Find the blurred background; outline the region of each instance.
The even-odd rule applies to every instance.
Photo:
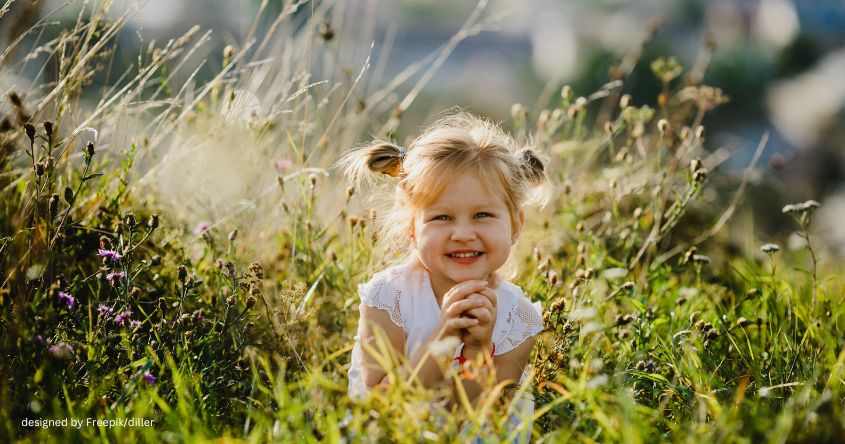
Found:
[[[357,74],[369,55],[372,60],[357,98],[367,97],[414,65],[423,67],[391,94],[406,94],[417,85],[422,87],[395,130],[400,143],[449,107],[456,105],[511,125],[510,106],[519,102],[535,113],[559,99],[562,85],[570,85],[576,96],[587,96],[611,79],[613,69],[631,54],[638,55],[636,66],[623,86],[636,104],[654,106],[661,86],[648,66],[656,57],[675,56],[688,71],[699,64],[707,66],[702,82],[721,89],[731,100],[704,118],[709,150],[725,149],[732,154],[719,168],[721,173],[741,175],[764,133],[769,132],[768,143],[743,204],[753,210],[754,230],[763,236],[775,236],[789,230],[779,209],[785,204],[813,199],[823,204],[814,226],[832,249],[845,257],[845,199],[845,1],[838,0],[650,0],[492,1],[483,10],[486,24],[458,42],[443,61],[435,57],[476,10],[476,2],[421,0],[386,1],[351,0],[336,2],[314,43],[327,46],[340,45],[334,35],[352,36],[330,62]],[[138,60],[152,41],[162,42],[182,35],[193,25],[212,30],[211,39],[191,56],[208,62],[198,72],[198,80],[208,80],[221,65],[224,45],[242,46],[251,29],[267,29],[283,6],[278,0],[267,3],[268,14],[256,20],[260,0],[220,1],[152,0],[141,2],[123,32],[113,62],[116,72]],[[0,24],[2,48],[21,34],[21,30],[41,20],[75,22],[80,8],[71,1],[16,1]],[[302,22],[327,2],[305,2],[293,16]],[[111,12],[116,18],[137,5],[135,1],[116,0]],[[115,80],[98,75],[89,87],[94,101],[100,88]],[[388,120],[391,109],[375,110],[371,118],[376,122]],[[41,65],[18,61],[35,78]],[[314,58],[314,67],[330,61]],[[23,55],[32,50],[23,45]],[[58,32],[44,27],[43,33]]]

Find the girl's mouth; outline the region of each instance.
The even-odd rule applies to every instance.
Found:
[[[448,253],[445,255],[453,261],[459,264],[471,264],[477,261],[484,253],[482,252],[456,252],[452,253]]]

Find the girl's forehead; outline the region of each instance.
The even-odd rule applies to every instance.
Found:
[[[425,211],[444,207],[453,208],[469,208],[489,206],[499,206],[506,207],[505,193],[501,185],[494,180],[487,180],[474,173],[468,172],[460,175],[454,180],[446,184],[438,195],[433,197],[421,208]]]

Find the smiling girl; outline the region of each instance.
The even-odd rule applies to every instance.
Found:
[[[393,189],[392,207],[380,226],[380,238],[388,251],[397,249],[409,252],[401,263],[375,274],[370,281],[359,286],[360,318],[349,374],[349,394],[358,399],[378,385],[392,382],[388,370],[378,364],[378,337],[386,338],[404,368],[416,370],[414,382],[430,389],[446,381],[443,360],[435,354],[438,344],[457,344],[452,358],[457,366],[477,362],[490,367],[497,381],[523,382],[536,334],[544,329],[539,304],[532,304],[519,287],[505,280],[497,273],[507,260],[524,224],[524,205],[547,200],[548,180],[544,163],[531,149],[516,149],[514,141],[497,126],[464,112],[439,120],[413,141],[407,150],[390,143],[379,143],[347,153],[340,162],[352,184],[384,175],[394,178],[387,186]],[[460,381],[469,399],[474,402],[485,388],[466,371]],[[530,419],[534,400],[524,395],[522,411]]]

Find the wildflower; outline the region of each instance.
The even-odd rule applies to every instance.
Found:
[[[160,255],[154,255],[151,260],[151,264],[152,266],[156,266],[161,264],[161,259]]]
[[[86,165],[90,163],[91,160],[95,154],[95,150],[94,145],[92,142],[88,142],[88,143],[84,149],[83,148],[84,157]]]
[[[332,27],[330,21],[326,19],[323,19],[319,26],[318,34],[323,40],[327,42],[332,40],[335,35],[335,31]]]
[[[231,45],[226,45],[223,51],[223,55],[224,59],[228,60],[232,58],[234,54],[235,50],[233,46]]]
[[[705,255],[698,254],[694,254],[692,257],[692,261],[697,263],[704,264],[709,264],[711,261],[710,257]]]
[[[129,325],[131,329],[135,329],[140,327],[142,323],[138,320],[131,320],[129,324]]]
[[[148,371],[145,371],[142,376],[145,382],[149,383],[150,384],[155,384],[157,380],[157,378],[152,374]]]
[[[105,305],[101,304],[98,307],[97,311],[102,315],[109,315],[113,313],[113,309]]]
[[[667,120],[665,119],[660,119],[657,124],[658,129],[661,134],[666,132],[669,128],[669,124]]]
[[[65,342],[60,342],[48,348],[48,352],[54,357],[60,359],[64,359],[75,353],[74,352],[74,348]]]
[[[58,210],[59,197],[58,194],[52,194],[48,203],[48,209],[51,216],[55,216]]]
[[[106,275],[106,280],[110,282],[113,286],[114,285],[116,284],[118,280],[125,278],[125,272],[120,271],[122,272],[111,272]]]
[[[141,292],[141,289],[138,287],[132,287],[132,288],[129,292],[129,297],[133,298],[131,299],[136,299],[140,296]]]
[[[739,327],[743,327],[747,326],[750,322],[745,318],[743,317],[739,317],[741,318],[737,319],[736,324]]]
[[[32,143],[34,143],[34,139],[36,134],[36,130],[34,126],[32,124],[28,123],[24,125],[24,127],[26,135],[29,138]]]
[[[152,214],[148,220],[148,225],[151,231],[153,231],[158,228],[160,220],[159,219],[159,215],[157,214]]]
[[[700,168],[693,173],[693,180],[696,182],[700,182],[704,181],[707,177],[709,171],[705,168]]]
[[[115,324],[121,325],[125,325],[127,320],[129,320],[129,318],[132,314],[131,310],[127,310],[122,312],[115,316],[114,320]]]
[[[289,160],[285,159],[281,159],[283,160],[278,160],[274,162],[274,165],[276,169],[279,173],[282,173],[288,170],[293,167],[293,162]]]
[[[179,280],[183,283],[186,281],[187,275],[187,270],[185,266],[184,265],[180,265],[177,269],[177,276]]]
[[[820,203],[814,200],[809,200],[802,203],[796,204],[791,204],[787,205],[782,208],[782,212],[785,214],[802,214],[815,209],[820,208]]]
[[[700,170],[703,166],[702,162],[699,158],[695,158],[691,160],[690,165],[690,172],[694,175],[696,171]]]
[[[97,255],[105,258],[113,262],[118,262],[122,257],[122,255],[116,251],[102,248],[101,247],[98,251]]]
[[[209,222],[205,221],[200,221],[195,227],[192,233],[196,236],[200,236],[210,229],[211,225]]]
[[[771,254],[780,251],[780,247],[775,244],[769,243],[764,245],[760,248],[764,253]]]
[[[70,311],[75,307],[76,300],[73,296],[67,293],[62,291],[58,291],[57,296],[59,301],[65,303]]]

